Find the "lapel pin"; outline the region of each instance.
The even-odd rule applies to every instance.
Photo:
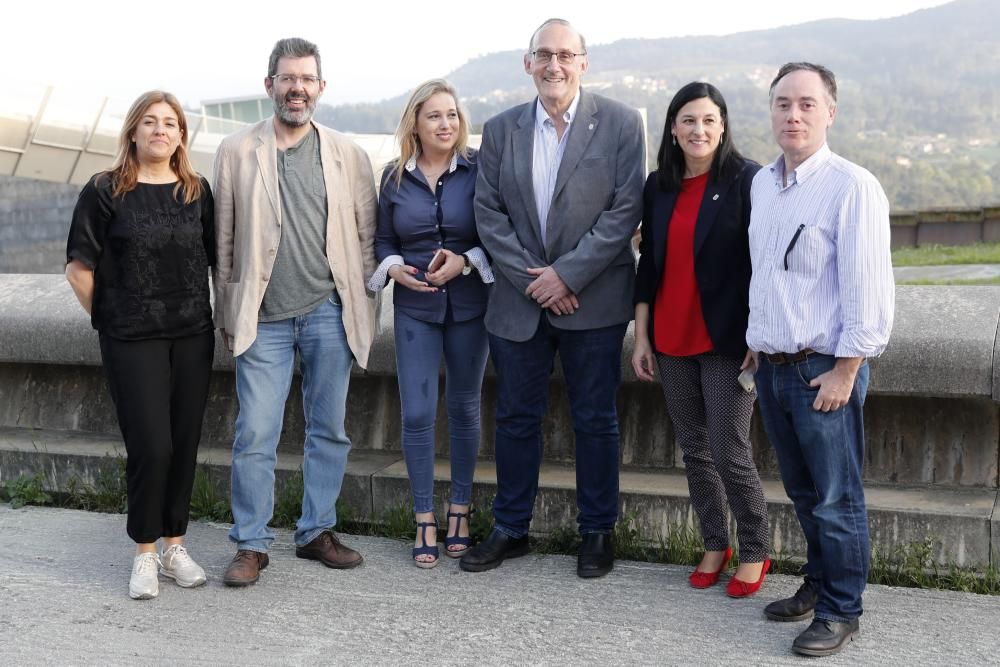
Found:
[[[588,127],[589,130],[593,130],[594,128],[594,124],[592,123],[590,123]]]
[[[713,197],[713,201],[715,201],[719,199],[719,194],[715,194]]]

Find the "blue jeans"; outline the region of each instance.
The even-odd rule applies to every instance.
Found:
[[[864,452],[863,406],[868,385],[869,367],[864,362],[858,370],[850,399],[843,408],[825,413],[812,408],[819,389],[808,386],[811,380],[835,367],[836,358],[826,355],[812,355],[798,364],[772,365],[762,355],[756,381],[760,408],[767,436],[775,451],[785,490],[793,504],[807,543],[806,577],[818,585],[819,595],[815,611],[815,618],[843,622],[862,615],[862,596],[868,576],[870,553],[868,524],[862,476]]]
[[[297,523],[294,539],[297,546],[302,546],[336,524],[336,502],[339,495],[351,445],[344,428],[346,400],[353,357],[347,342],[339,299],[335,294],[311,312],[290,319],[258,324],[256,340],[247,350],[236,358],[236,385],[240,408],[237,419],[232,465],[232,508],[234,523],[229,536],[242,549],[265,552],[275,537],[267,525],[273,515],[276,450],[282,427],[284,407],[291,384],[296,351],[300,358],[305,426],[303,465],[304,488],[302,514]]]
[[[480,441],[480,418],[481,390],[488,352],[488,341],[482,316],[468,321],[437,324],[414,319],[398,309],[394,313],[395,347],[402,416],[402,446],[410,481],[415,513],[433,512],[435,440],[439,373],[442,356],[445,362],[446,376],[445,391],[448,419],[449,446],[451,466],[451,504],[463,505],[470,504],[473,478]]]
[[[577,521],[581,533],[610,532],[618,517],[619,430],[616,406],[616,396],[621,377],[621,353],[626,324],[590,330],[564,330],[551,326],[544,315],[535,334],[529,341],[517,342],[490,335],[491,354],[497,375],[497,394],[495,451],[498,489],[494,504],[496,528],[514,538],[527,534],[533,512],[543,448],[542,423],[547,407],[549,383],[557,351],[562,363],[573,422],[576,450]]]

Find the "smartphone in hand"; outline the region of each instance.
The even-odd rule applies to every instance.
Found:
[[[434,254],[427,267],[427,272],[432,272],[436,271],[442,267],[446,260],[446,255],[443,249],[438,249]]]
[[[755,387],[755,379],[753,369],[749,366],[740,373],[737,379],[743,388],[748,393],[754,392]]]

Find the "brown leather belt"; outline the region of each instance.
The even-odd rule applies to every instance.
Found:
[[[776,353],[774,354],[762,353],[765,358],[773,365],[795,364],[804,361],[810,355],[816,352],[810,348],[807,348],[795,353]]]

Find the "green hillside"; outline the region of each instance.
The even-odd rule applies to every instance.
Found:
[[[651,156],[659,144],[666,107],[677,88],[692,80],[709,80],[721,89],[730,107],[732,135],[745,154],[762,162],[773,160],[776,150],[770,135],[767,112],[767,86],[780,64],[792,60],[810,60],[828,65],[838,76],[841,91],[838,117],[829,137],[832,149],[866,166],[881,179],[895,210],[993,204],[1000,201],[1000,4],[994,0],[959,0],[946,5],[880,21],[825,20],[794,26],[715,37],[626,40],[590,47],[590,66],[584,86],[648,111]],[[476,127],[496,112],[533,97],[531,81],[521,68],[521,51],[508,51],[473,59],[447,76],[460,92]],[[321,108],[317,118],[342,130],[362,132],[393,132],[406,95],[377,103]]]

